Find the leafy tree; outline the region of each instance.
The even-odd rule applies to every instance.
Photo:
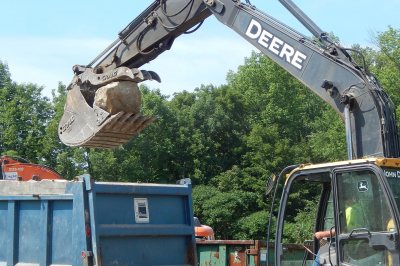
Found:
[[[233,92],[226,85],[218,88],[210,86],[207,87],[203,86],[194,92],[196,100],[192,105],[184,107],[183,115],[178,116],[178,127],[180,131],[186,133],[185,137],[180,144],[185,145],[190,153],[190,158],[193,169],[192,176],[196,182],[205,184],[215,175],[229,168],[238,163],[243,152],[243,135],[245,135],[247,130],[243,107],[240,96]],[[181,104],[172,100],[171,103],[174,111]],[[190,128],[190,131],[185,128]]]
[[[7,65],[1,61],[0,62],[0,88],[2,88],[8,85],[10,85],[11,81],[11,75],[10,73]]]
[[[97,181],[103,180],[108,181],[124,181],[119,179],[119,164],[115,155],[112,150],[107,150],[87,149],[85,155],[88,156],[87,161],[89,163],[88,167],[88,171],[91,175]]]
[[[5,153],[10,150],[18,151],[18,155],[30,161],[37,162],[41,161],[39,153],[41,149],[41,140],[45,133],[46,127],[52,115],[49,99],[40,95],[43,88],[33,84],[17,84],[11,81],[7,66],[0,64],[0,82],[2,86],[0,89],[0,120],[0,153]]]
[[[57,90],[52,90],[51,115],[52,119],[48,123],[45,129],[45,133],[39,142],[42,147],[38,152],[44,163],[50,167],[54,168],[62,176],[68,180],[86,172],[87,172],[88,166],[85,155],[85,149],[81,148],[72,148],[65,145],[59,140],[58,134],[59,122],[64,112],[64,107],[67,94],[67,90],[65,85],[59,83]]]
[[[72,179],[75,177],[84,173],[89,173],[84,169],[87,169],[87,163],[85,159],[81,148],[77,149],[71,149],[59,152],[56,157],[57,161],[57,165],[54,169],[64,178],[68,179]]]
[[[400,77],[400,30],[389,27],[387,31],[381,33],[376,36],[376,44],[379,48],[379,52],[372,54],[374,60],[371,65],[371,70],[378,78],[382,86],[385,90],[391,97],[393,101],[395,106],[397,107],[396,112],[398,118],[400,114],[400,95],[399,91]]]
[[[317,209],[317,205],[311,201],[307,201],[305,206],[303,210],[298,213],[294,218],[294,222],[286,222],[284,228],[284,243],[303,243],[307,240],[313,239],[314,226],[315,216],[315,210]]]
[[[282,168],[293,163],[308,162],[319,158],[313,155],[313,150],[309,141],[315,128],[313,124],[322,114],[324,103],[283,69],[261,54],[253,53],[251,57],[246,59],[246,63],[238,69],[237,73],[231,72],[228,77],[228,84],[236,91],[242,93],[246,114],[246,121],[250,122],[250,131],[244,137],[246,147],[241,166],[243,168],[249,167],[257,169],[265,169],[264,178],[274,173],[278,173]]]
[[[57,156],[61,151],[65,150],[66,146],[61,143],[58,136],[58,124],[64,111],[64,107],[66,96],[66,87],[60,83],[57,90],[57,94],[53,89],[52,94],[52,102],[51,104],[52,118],[49,122],[46,128],[44,137],[41,142],[42,146],[42,155],[46,161],[49,166],[56,167],[57,163]]]
[[[264,210],[255,212],[247,216],[241,218],[237,221],[233,238],[238,239],[266,239],[267,233],[267,229],[269,217],[269,213]],[[273,232],[274,225],[272,223],[271,227]]]
[[[224,239],[228,239],[232,238],[236,230],[235,225],[237,220],[250,214],[254,211],[254,207],[253,207],[257,197],[254,193],[238,190],[238,191],[233,190],[229,192],[218,192],[209,186],[199,186],[194,189],[193,196],[195,204],[195,212],[200,218],[202,222],[213,227],[217,237]],[[203,199],[200,202],[199,197]],[[207,194],[202,194],[206,192],[207,190]],[[207,195],[207,197],[203,196]]]
[[[339,117],[339,115],[329,106],[323,107],[323,111],[322,115],[312,122],[313,131],[310,136],[309,140],[313,156],[313,162],[323,162],[345,160],[347,159],[346,146],[346,142],[345,129],[343,121]]]
[[[173,152],[174,122],[175,116],[170,110],[167,105],[166,98],[158,91],[152,91],[143,85],[141,88],[142,94],[142,106],[145,114],[156,117],[154,122],[136,137],[121,147],[114,150],[114,155],[109,155],[108,158],[114,161],[111,157],[115,157],[114,170],[114,174],[119,176],[119,180],[130,181],[152,182],[163,183],[174,183],[180,177],[171,175],[170,168],[170,164],[174,150]],[[99,174],[102,180],[107,173]],[[91,150],[90,153],[92,154],[97,151]],[[94,161],[92,164],[95,167]]]

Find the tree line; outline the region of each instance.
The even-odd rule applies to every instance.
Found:
[[[273,62],[259,53],[253,52],[237,70],[227,73],[227,83],[221,86],[203,85],[191,92],[185,91],[169,96],[163,94],[158,90],[141,85],[143,114],[156,116],[156,121],[138,136],[119,148],[108,150],[67,147],[60,142],[57,133],[58,123],[63,111],[66,95],[66,86],[62,83],[53,91],[51,99],[42,95],[43,88],[35,84],[19,84],[13,81],[8,66],[0,61],[0,153],[22,157],[32,162],[46,165],[54,169],[67,179],[87,172],[97,181],[174,183],[180,178],[191,178],[193,185],[194,212],[204,224],[212,226],[220,239],[265,239],[270,203],[265,194],[265,184],[268,177],[281,171],[285,166],[300,163],[315,163],[346,159],[345,134],[344,126],[338,115],[315,95]],[[354,53],[354,59],[374,73],[397,107],[396,112],[400,114],[400,30],[389,27],[386,31],[374,36],[375,48],[356,46],[352,47],[363,52],[364,58]],[[308,200],[299,195],[298,203],[308,207]]]

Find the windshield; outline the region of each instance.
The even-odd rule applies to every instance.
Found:
[[[385,170],[384,168],[384,173],[387,178],[388,182],[394,196],[397,206],[398,208],[400,205],[400,169],[390,168],[386,168]]]
[[[379,184],[377,179],[372,171],[366,170],[361,171],[356,171],[346,172],[338,174],[338,184],[339,206],[341,215],[341,231],[344,233],[349,233],[358,228],[367,228],[368,230],[377,232],[382,231],[387,231],[387,225],[391,217],[388,205],[381,186]]]
[[[389,251],[394,249],[396,243],[392,240],[387,242],[387,239],[394,238],[391,234],[395,231],[394,220],[391,214],[389,200],[388,202],[384,188],[379,181],[379,176],[369,169],[355,169],[336,173],[336,177],[338,198],[339,228],[339,245],[341,248],[340,261],[353,265],[391,265],[392,255]]]

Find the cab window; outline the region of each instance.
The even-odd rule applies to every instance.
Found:
[[[391,244],[377,242],[382,241],[391,230],[387,227],[393,222],[388,202],[385,196],[385,192],[379,182],[377,175],[372,170],[357,170],[355,171],[342,172],[336,174],[339,225],[339,245],[341,250],[340,261],[354,265],[388,265],[391,255],[388,249]]]

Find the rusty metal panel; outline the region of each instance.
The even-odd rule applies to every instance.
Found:
[[[230,247],[229,258],[228,265],[236,266],[247,265],[247,264],[246,246],[242,245],[234,245]]]

